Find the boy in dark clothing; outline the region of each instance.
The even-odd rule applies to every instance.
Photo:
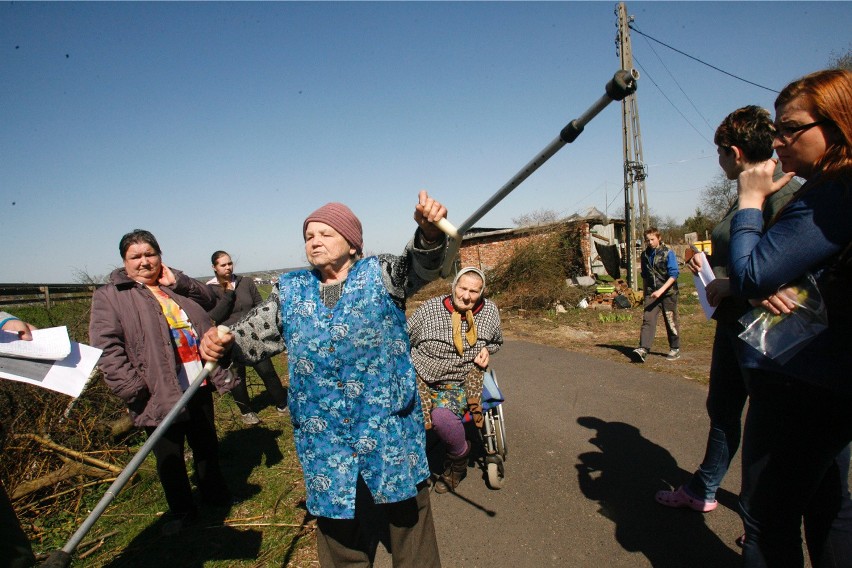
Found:
[[[661,234],[657,228],[652,227],[643,232],[647,246],[641,257],[641,272],[644,283],[644,304],[643,321],[640,333],[640,346],[632,352],[640,362],[644,362],[652,346],[656,331],[658,314],[663,313],[670,349],[666,359],[672,361],[680,358],[680,342],[678,326],[677,305],[678,292],[677,281],[679,271],[675,253],[661,241]]]

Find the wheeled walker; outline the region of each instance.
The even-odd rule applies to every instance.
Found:
[[[483,377],[482,407],[483,411],[483,426],[477,430],[481,439],[484,453],[482,459],[488,487],[494,490],[502,489],[505,479],[505,462],[507,458],[507,442],[503,407],[504,397],[497,382],[496,375],[492,368],[488,368]],[[467,423],[472,420],[468,411],[462,420]]]

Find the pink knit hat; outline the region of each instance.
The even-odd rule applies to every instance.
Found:
[[[360,254],[363,247],[363,239],[362,226],[359,220],[347,206],[341,203],[331,202],[321,207],[309,215],[305,220],[303,226],[303,238],[307,229],[308,223],[314,221],[323,223],[330,226],[343,236],[350,245]]]

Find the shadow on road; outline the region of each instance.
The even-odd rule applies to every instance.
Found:
[[[601,343],[595,345],[598,347],[608,349],[615,351],[621,354],[632,362],[637,363],[641,362],[636,357],[633,352],[636,347],[632,347],[614,344],[599,344]],[[665,355],[665,352],[658,355]],[[653,355],[654,351],[649,354]]]
[[[642,553],[655,568],[708,567],[740,566],[741,557],[722,542],[706,524],[703,514],[686,509],[670,509],[657,504],[653,498],[656,491],[676,487],[687,479],[691,472],[682,470],[668,451],[644,438],[636,427],[622,422],[609,422],[595,417],[585,416],[577,419],[578,424],[595,432],[590,442],[601,451],[579,454],[576,467],[581,491],[589,499],[599,503],[599,513],[614,522],[616,539],[625,550]],[[732,540],[738,535],[730,535]]]

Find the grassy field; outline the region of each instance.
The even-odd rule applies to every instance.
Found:
[[[288,418],[279,416],[253,370],[249,368],[248,379],[252,403],[263,423],[252,427],[243,425],[232,397],[214,395],[222,466],[231,489],[241,501],[226,509],[202,509],[200,519],[178,535],[163,537],[161,515],[167,508],[156,474],[153,456],[147,458],[134,481],[116,499],[84,539],[74,559],[74,566],[87,567],[173,566],[238,567],[282,566],[295,567],[316,566],[314,523],[304,506],[304,488]],[[632,368],[629,353],[638,343],[641,308],[611,311],[569,308],[566,313],[505,310],[501,313],[506,337],[538,342],[625,363],[625,374]],[[45,554],[62,546],[78,527],[103,494],[109,480],[97,482],[81,478],[62,498],[45,494],[15,505],[38,554]],[[707,379],[713,323],[706,321],[695,297],[691,274],[682,275],[680,307],[683,359],[670,363],[663,358],[668,349],[661,321],[654,350],[644,366],[704,383]],[[123,412],[121,404],[100,385],[86,389],[67,422],[52,416],[32,426],[42,434],[122,467],[144,442],[144,434],[132,432],[106,449],[96,447],[95,434],[63,433],[69,422],[94,421],[93,432],[110,428],[104,423],[112,414],[90,418],[94,408],[111,405]],[[61,303],[49,311],[37,306],[11,311],[39,326],[68,325],[73,340],[87,342],[88,302]],[[12,385],[16,397],[25,397],[37,390],[41,405],[64,409],[69,398],[24,385]],[[423,299],[449,291],[448,282],[435,282],[414,297],[408,309],[416,307]],[[3,460],[23,459],[23,452],[36,450],[7,442]],[[278,356],[274,362],[286,384],[286,357]],[[10,491],[15,487],[6,473],[2,479]]]
[[[304,506],[304,489],[300,467],[293,446],[292,431],[288,417],[279,415],[268,398],[258,375],[249,367],[247,377],[252,404],[263,422],[255,427],[246,427],[231,396],[214,395],[222,467],[230,488],[240,501],[229,508],[201,508],[199,520],[178,535],[163,537],[161,516],[168,508],[156,473],[154,456],[149,456],[129,485],[116,498],[79,545],[72,565],[81,567],[180,566],[232,567],[269,566],[316,567],[313,523]],[[99,381],[89,386],[75,403],[67,419],[61,416],[70,401],[69,397],[24,384],[0,380],[0,392],[13,402],[14,414],[7,417],[13,434],[34,433],[64,446],[123,468],[145,441],[144,433],[132,430],[117,440],[109,435],[116,419],[124,415],[123,404]],[[39,558],[63,546],[86,518],[114,478],[99,480],[80,477],[15,502],[15,508]],[[22,482],[61,468],[62,460],[42,448],[9,435],[3,450],[2,480],[9,494]],[[57,303],[49,310],[41,306],[23,306],[9,309],[18,316],[40,327],[67,325],[72,340],[87,343],[90,302]],[[273,361],[286,385],[286,358],[280,355]],[[191,465],[191,451],[186,458]]]
[[[248,383],[254,406],[262,420],[261,424],[249,428],[241,423],[239,411],[230,396],[217,396],[216,405],[221,464],[230,488],[239,502],[228,508],[201,508],[199,520],[177,535],[163,536],[160,515],[168,508],[156,475],[153,456],[146,460],[136,485],[122,493],[87,537],[93,550],[91,554],[75,562],[74,566],[195,566],[218,567],[282,566],[304,567],[316,565],[312,522],[304,506],[304,489],[301,472],[292,442],[292,431],[288,418],[280,416],[262,390],[260,379],[253,375]],[[87,553],[87,547],[80,547],[81,556]]]

